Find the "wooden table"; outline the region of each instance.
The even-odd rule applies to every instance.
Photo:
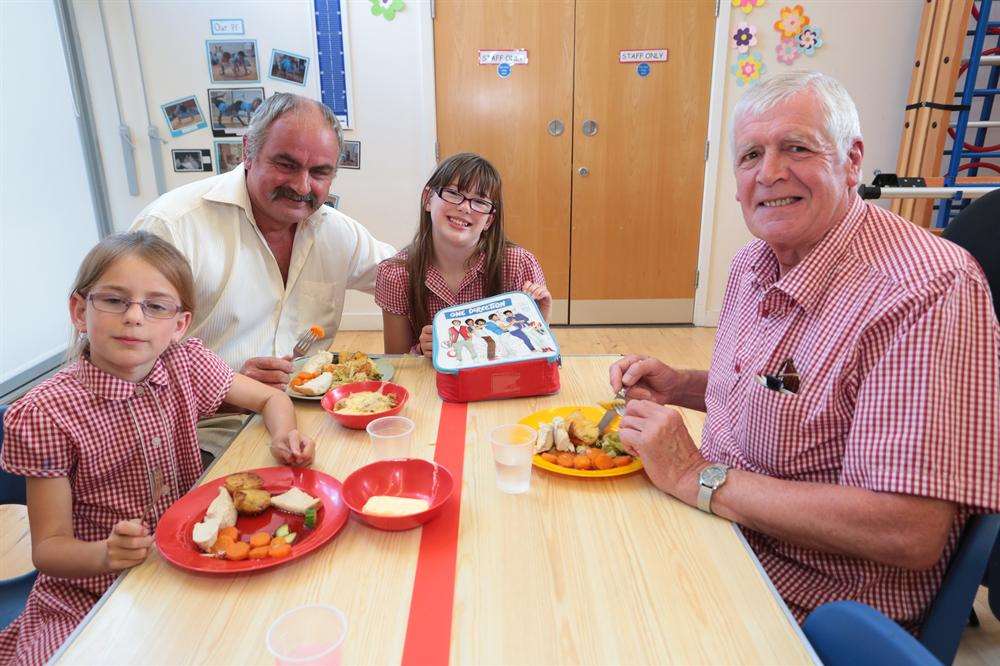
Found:
[[[535,470],[529,494],[509,496],[497,491],[487,432],[495,424],[514,422],[537,409],[570,404],[593,404],[607,395],[607,368],[613,356],[564,357],[561,392],[556,396],[478,403],[468,405],[450,651],[452,664],[663,663],[797,664],[813,662],[816,658],[734,526],[673,500],[655,489],[642,473],[606,480],[575,479]],[[345,663],[394,664],[401,662],[422,531],[382,532],[351,519],[336,539],[301,560],[251,575],[215,576],[195,574],[176,568],[155,555],[120,579],[57,656],[62,663],[273,663],[263,642],[268,623],[284,610],[305,603],[329,603],[345,611],[351,625],[343,653]],[[366,433],[342,429],[313,402],[297,402],[300,428],[317,439],[316,468],[341,479],[371,460]],[[412,399],[403,412],[417,422],[414,456],[433,459],[441,402],[436,393],[433,368],[423,359],[395,357],[395,380],[408,388]],[[244,469],[272,465],[266,432],[258,421],[248,426],[205,476],[209,479]],[[686,411],[685,420],[697,441],[704,415]]]

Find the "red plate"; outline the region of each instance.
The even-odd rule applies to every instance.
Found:
[[[292,546],[292,552],[288,557],[235,561],[206,557],[191,538],[194,524],[201,522],[210,503],[218,494],[218,488],[225,483],[225,475],[192,490],[169,507],[159,521],[156,530],[156,544],[162,556],[176,566],[195,571],[219,574],[253,571],[280,565],[309,553],[333,538],[346,523],[349,513],[342,496],[342,484],[331,476],[309,468],[271,467],[245,471],[256,473],[263,479],[265,489],[274,494],[281,494],[294,485],[322,501],[322,507],[317,513],[317,522],[314,530],[308,531],[303,528],[303,517],[286,513],[270,508],[257,516],[239,516],[236,526],[242,534],[265,529],[272,531],[285,522],[298,536]]]

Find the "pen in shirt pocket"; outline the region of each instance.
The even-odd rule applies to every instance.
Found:
[[[800,388],[800,378],[792,358],[787,356],[777,374],[762,374],[757,376],[758,382],[766,388],[786,394],[797,395]]]

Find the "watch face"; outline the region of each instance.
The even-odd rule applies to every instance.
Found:
[[[726,471],[724,467],[714,465],[703,470],[700,476],[700,483],[713,489],[718,487],[726,478]]]

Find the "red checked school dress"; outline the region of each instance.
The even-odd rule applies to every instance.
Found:
[[[72,489],[74,537],[86,541],[103,541],[117,522],[138,518],[152,495],[147,471],[158,467],[164,473],[165,491],[149,518],[152,529],[168,506],[189,491],[202,472],[195,427],[198,419],[215,413],[232,384],[234,372],[196,338],[167,348],[144,380],[136,384],[108,375],[83,358],[73,363],[14,403],[5,413],[3,449],[0,464],[11,473],[31,477],[68,477]],[[64,579],[39,574],[23,613],[0,634],[0,664],[43,664],[59,647],[118,575],[110,573],[86,578]]]
[[[832,600],[853,599],[873,606],[912,631],[917,631],[938,588],[967,516],[1000,509],[1000,367],[1000,332],[994,317],[990,292],[980,268],[965,251],[876,206],[856,199],[846,216],[799,264],[780,277],[776,257],[762,240],[752,241],[734,257],[719,324],[706,393],[707,414],[701,450],[706,459],[777,478],[839,485],[946,500],[959,506],[942,558],[930,570],[914,571],[805,548],[744,528],[744,534],[784,600],[800,622],[815,607]],[[776,373],[790,357],[801,379],[797,395],[762,387],[756,376]]]

